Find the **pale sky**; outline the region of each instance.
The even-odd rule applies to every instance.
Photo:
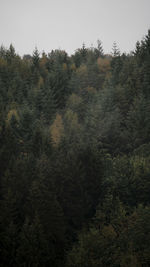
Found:
[[[71,55],[76,49],[81,48],[83,41],[88,48],[93,44],[96,47],[98,38],[102,41],[105,54],[106,53],[111,53],[113,41],[116,41],[122,53],[123,52],[129,52],[135,48],[136,41],[141,40],[147,33],[150,26],[150,0],[0,0],[0,44],[8,48],[11,42],[17,50],[15,51],[21,55],[30,53],[31,55],[36,45],[40,52],[44,51],[49,52],[53,49],[63,49]]]

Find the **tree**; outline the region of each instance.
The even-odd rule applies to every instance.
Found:
[[[60,142],[62,137],[63,137],[64,132],[64,128],[62,118],[60,114],[56,114],[56,118],[52,125],[50,127],[50,132],[52,140],[53,145],[57,147],[58,146]]]
[[[117,57],[120,56],[120,52],[118,46],[117,48],[117,43],[115,42],[114,41],[112,49],[112,53],[113,57]]]
[[[20,234],[19,246],[18,246],[16,259],[18,267],[19,266],[46,266],[53,263],[53,260],[51,259],[52,255],[50,256],[48,244],[42,228],[42,226],[38,217],[37,215],[32,223],[31,224],[27,218],[22,228],[22,230]]]
[[[94,51],[96,55],[97,59],[99,57],[103,57],[104,55],[103,47],[102,44],[101,40],[98,39],[97,42],[97,47]]]
[[[40,55],[36,46],[35,49],[33,52],[32,59],[33,65],[37,70],[39,68],[39,64],[40,56],[39,58]]]

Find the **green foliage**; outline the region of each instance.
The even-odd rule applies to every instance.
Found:
[[[112,55],[105,55],[103,51],[102,42],[98,41],[96,48],[83,46],[75,51],[74,55],[68,56],[66,52],[61,50],[53,50],[47,55],[44,51],[41,56],[36,47],[32,56],[26,55],[22,58],[17,55],[12,45],[7,49],[1,45],[0,52],[0,216],[0,250],[1,266],[13,266],[94,267],[104,266],[125,267],[129,266],[146,267],[150,265],[149,253],[150,249],[149,237],[150,213],[150,107],[150,29],[144,39],[136,44],[135,52],[128,54],[121,54],[115,43]]]
[[[48,245],[45,237],[43,232],[42,225],[41,225],[38,217],[36,216],[33,222],[34,223],[29,223],[29,221],[27,218],[22,228],[22,230],[20,234],[19,246],[17,250],[17,265],[20,266],[41,266],[42,263],[45,267],[49,260],[50,260],[48,256],[49,251],[48,250]]]
[[[97,210],[96,217],[94,218],[94,222],[88,230],[83,230],[78,236],[78,242],[74,245],[72,249],[68,254],[66,264],[66,266],[94,266],[92,267],[101,266],[149,266],[149,222],[149,207],[144,208],[143,206],[139,206],[137,210],[130,215],[128,215],[122,205],[119,201],[113,200],[113,206],[111,205],[112,201],[112,198],[108,198],[104,201],[104,205]]]

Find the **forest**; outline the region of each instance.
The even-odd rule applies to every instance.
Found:
[[[41,55],[36,47],[32,55],[19,56],[11,43],[10,48],[0,47],[0,266],[5,267],[102,267],[108,266],[115,267],[150,267],[150,29],[144,38],[136,43],[134,51],[128,54],[120,52],[115,42],[111,54],[104,54],[101,40],[97,42],[97,47],[88,47],[84,45],[69,56],[64,50],[56,49],[47,54],[43,51]]]

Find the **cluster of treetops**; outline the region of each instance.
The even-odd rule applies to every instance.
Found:
[[[0,266],[5,267],[102,267],[108,266],[115,267],[150,267],[150,29],[146,36],[136,44],[135,50],[129,54],[121,54],[115,44],[113,48],[113,53],[109,55],[104,54],[100,40],[97,47],[88,48],[84,45],[69,57],[65,51],[59,50],[52,51],[48,54],[43,52],[41,56],[36,48],[32,56],[28,55],[21,57],[17,55],[12,45],[7,49],[1,45],[0,52]]]

